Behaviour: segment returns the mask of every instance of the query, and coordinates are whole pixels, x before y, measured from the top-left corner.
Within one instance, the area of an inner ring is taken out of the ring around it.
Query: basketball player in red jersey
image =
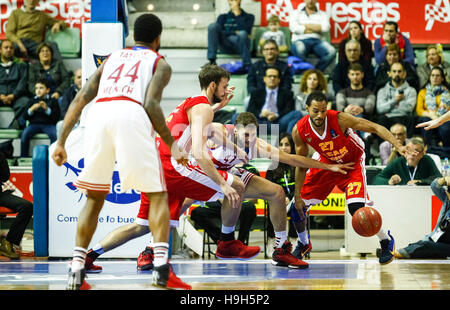
[[[166,151],[182,163],[187,162],[187,157],[176,144],[166,123],[160,105],[163,90],[170,80],[171,68],[157,52],[160,46],[162,27],[160,19],[152,14],[143,14],[136,21],[134,27],[134,37],[136,44],[133,48],[114,51],[108,58],[94,73],[74,99],[65,117],[62,132],[58,140],[52,157],[58,166],[67,161],[65,143],[71,130],[80,117],[83,108],[95,98],[86,115],[85,126],[85,167],[73,185],[87,192],[87,201],[79,216],[76,235],[76,242],[70,269],[67,290],[86,289],[90,287],[85,280],[85,261],[87,248],[96,229],[98,217],[110,188],[111,181],[116,160],[124,191],[130,188],[141,191],[146,198],[153,203],[148,215],[150,228],[156,240],[155,249],[155,267],[153,273],[153,285],[176,288],[187,285],[177,278],[168,262],[169,220],[168,197],[160,160],[155,140],[155,130],[168,147]]]
[[[368,198],[365,170],[365,164],[364,143],[353,130],[363,131],[373,133],[390,142],[404,155],[408,148],[399,143],[391,133],[384,127],[364,119],[355,117],[347,113],[327,110],[327,101],[322,92],[313,92],[307,97],[306,106],[309,115],[302,118],[293,129],[292,134],[297,155],[307,156],[309,144],[316,152],[312,157],[327,163],[340,163],[355,162],[354,170],[345,175],[323,170],[296,168],[295,205],[297,212],[293,218],[298,233],[300,238],[297,247],[293,253],[297,258],[301,258],[312,249],[306,231],[305,213],[310,207],[323,201],[336,186],[345,192],[348,209],[351,215],[366,204],[371,204]],[[390,263],[394,257],[394,238],[382,228],[377,235],[380,240],[381,247],[380,264]]]

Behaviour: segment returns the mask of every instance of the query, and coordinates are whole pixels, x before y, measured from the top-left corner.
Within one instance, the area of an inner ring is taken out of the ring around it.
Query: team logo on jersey
[[[111,188],[110,193],[106,196],[106,200],[112,203],[119,204],[128,204],[133,203],[140,200],[140,192],[134,190],[130,190],[126,192],[121,192],[121,183],[118,171],[114,171],[112,179]],[[77,178],[81,172],[84,167],[84,157],[78,161],[77,166],[79,167],[75,167],[67,162],[63,164],[66,169],[65,177],[67,176],[70,170]],[[82,199],[83,195],[78,188],[73,185],[73,180],[65,184],[71,191],[80,195],[78,202]]]
[[[109,54],[105,56],[93,54],[94,62],[97,68],[108,58],[110,54]]]
[[[332,129],[330,129],[330,133],[332,138],[333,139],[337,138],[339,135]]]

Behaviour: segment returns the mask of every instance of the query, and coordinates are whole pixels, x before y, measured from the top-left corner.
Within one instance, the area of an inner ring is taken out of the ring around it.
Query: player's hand
[[[241,160],[244,164],[246,164],[250,161],[249,160],[247,153],[243,150],[241,148],[237,147],[237,151],[236,152],[237,158]]]
[[[236,190],[227,184],[221,186],[222,191],[229,201],[232,208],[239,208],[241,203],[241,197]]]
[[[52,158],[57,165],[60,166],[67,162],[67,154],[65,148],[62,146],[57,144],[55,149],[52,155]]]
[[[396,174],[392,176],[388,182],[389,185],[395,185],[401,182],[401,177],[398,175]]]
[[[305,217],[306,204],[305,203],[301,197],[297,198],[296,197],[294,205],[297,210],[299,214],[302,219]]]
[[[416,128],[423,128],[428,131],[429,130],[436,128],[440,126],[440,121],[439,123],[438,119],[434,119],[429,121],[420,123],[416,125]]]
[[[406,154],[410,154],[415,156],[419,154],[418,153],[411,145],[406,145],[398,148],[398,152],[403,156],[406,156]]]
[[[228,105],[231,100],[234,96],[234,91],[235,87],[233,86],[226,90],[224,98],[222,101],[215,105],[214,106],[213,110],[215,112],[221,109],[227,105]]]
[[[175,143],[173,143],[171,149],[171,155],[177,162],[177,163],[182,165],[185,166],[188,164],[189,158],[188,160],[188,155],[185,150],[181,148]]]
[[[353,164],[354,166],[354,162],[350,162],[352,163],[338,164],[334,164],[330,165],[330,171],[337,172],[343,174],[347,174],[347,171],[345,170],[352,170],[354,169]]]

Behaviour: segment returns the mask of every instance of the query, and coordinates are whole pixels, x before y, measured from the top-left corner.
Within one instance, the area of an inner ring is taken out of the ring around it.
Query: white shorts
[[[132,101],[123,100],[119,101],[96,102],[91,106],[86,116],[85,125],[84,148],[84,168],[73,185],[83,190],[109,192],[115,165],[117,169],[121,183],[121,193],[131,189],[143,192],[157,192],[166,191],[166,185],[164,179],[162,167],[155,141],[155,133],[150,121],[143,107]]]

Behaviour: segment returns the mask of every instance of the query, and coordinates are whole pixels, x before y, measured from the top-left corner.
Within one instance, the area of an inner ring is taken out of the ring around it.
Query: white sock
[[[229,234],[235,231],[235,226],[228,227],[223,225],[222,224],[221,232],[224,234]]]
[[[154,261],[153,263],[155,267],[157,267],[166,264],[168,260],[168,256],[169,244],[164,242],[160,242],[158,243],[154,243]]]
[[[95,252],[100,255],[101,255],[105,252],[101,245],[99,243],[97,244],[91,249]]]
[[[71,268],[72,272],[75,272],[80,270],[84,268],[86,255],[88,250],[81,247],[75,247],[73,250],[73,258],[71,264]]]
[[[298,233],[297,233],[299,240],[303,245],[307,245],[309,242],[309,237],[307,232],[305,229],[305,231]]]
[[[379,238],[380,241],[383,240],[387,239],[390,240],[390,238],[386,232],[385,233],[384,229],[381,228],[379,232],[375,235]]]
[[[287,233],[286,231],[283,231],[279,232],[275,232],[275,247],[277,248],[281,248],[283,244],[284,244],[287,239]]]

